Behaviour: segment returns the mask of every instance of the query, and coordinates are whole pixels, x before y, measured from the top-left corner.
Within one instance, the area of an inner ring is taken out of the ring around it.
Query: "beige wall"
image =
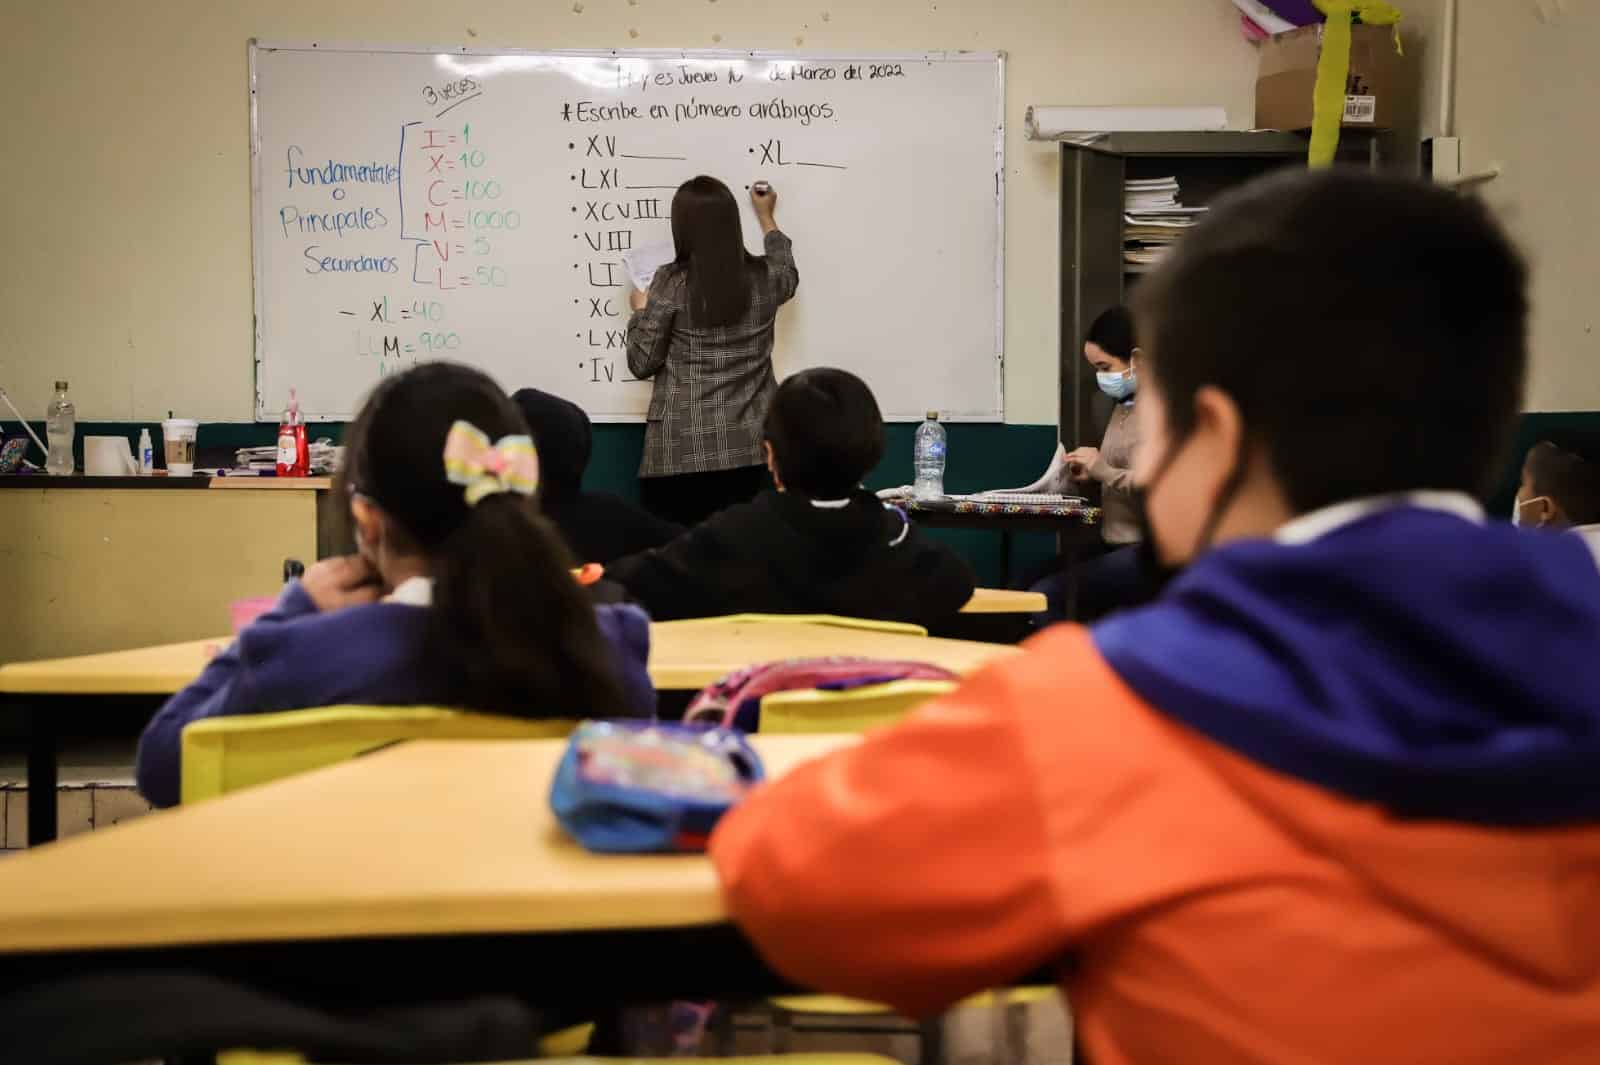
[[[1247,128],[1253,116],[1254,50],[1241,38],[1236,12],[1226,0],[567,0],[98,0],[5,0],[0,19],[7,60],[0,64],[10,170],[4,233],[12,250],[0,268],[0,382],[41,418],[52,379],[69,378],[82,420],[152,419],[171,409],[206,420],[251,420],[253,387],[246,44],[247,38],[523,47],[718,47],[826,50],[981,49],[1008,52],[1007,411],[1010,422],[1053,423],[1056,417],[1058,260],[1055,151],[1021,139],[1023,109],[1028,103],[1223,104],[1234,127]]]
[[[1600,103],[1600,6],[1589,0],[1460,0],[1458,36],[1457,125],[1467,174],[1499,166],[1502,176],[1483,187],[1483,195],[1500,210],[1534,264],[1533,369],[1527,409],[1549,411],[1600,410],[1600,340],[1595,334],[1600,243],[1600,199],[1597,190],[1596,108]]]

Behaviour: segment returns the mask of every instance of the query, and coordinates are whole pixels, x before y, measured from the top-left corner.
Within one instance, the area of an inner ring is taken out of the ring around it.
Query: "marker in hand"
[[[753,183],[750,190],[752,203],[759,218],[763,219],[764,224],[771,224],[771,220],[776,204],[776,194],[770,183],[764,180]]]

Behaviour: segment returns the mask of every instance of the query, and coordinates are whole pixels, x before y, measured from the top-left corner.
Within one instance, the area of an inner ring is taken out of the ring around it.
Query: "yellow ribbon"
[[[1326,17],[1314,91],[1314,112],[1308,160],[1309,167],[1320,168],[1331,166],[1337,153],[1344,112],[1350,61],[1353,16],[1359,15],[1365,25],[1393,25],[1396,52],[1403,55],[1398,25],[1402,12],[1383,0],[1313,0],[1314,4]]]

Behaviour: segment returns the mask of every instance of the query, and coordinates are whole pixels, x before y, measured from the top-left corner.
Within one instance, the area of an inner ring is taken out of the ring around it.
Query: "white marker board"
[[[622,340],[628,315],[624,250],[670,238],[670,201],[679,183],[702,172],[724,179],[742,200],[747,245],[762,250],[745,188],[765,178],[779,191],[779,225],[793,238],[801,282],[797,298],[779,313],[775,362],[780,376],[808,366],[837,365],[864,376],[890,418],[909,421],[935,408],[951,419],[996,420],[1002,416],[1003,57],[990,53],[815,57],[753,52],[532,52],[251,44],[257,418],[275,420],[294,386],[310,420],[346,420],[379,379],[429,357],[478,365],[508,389],[534,385],[581,403],[597,421],[642,420],[651,384],[630,379]]]

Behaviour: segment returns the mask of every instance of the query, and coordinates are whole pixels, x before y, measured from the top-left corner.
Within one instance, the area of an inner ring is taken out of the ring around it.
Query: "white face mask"
[[[1515,501],[1511,519],[1511,525],[1519,527],[1523,525],[1522,518],[1522,513],[1523,507],[1533,503],[1542,501],[1549,502],[1549,497],[1541,496],[1522,501]]]

